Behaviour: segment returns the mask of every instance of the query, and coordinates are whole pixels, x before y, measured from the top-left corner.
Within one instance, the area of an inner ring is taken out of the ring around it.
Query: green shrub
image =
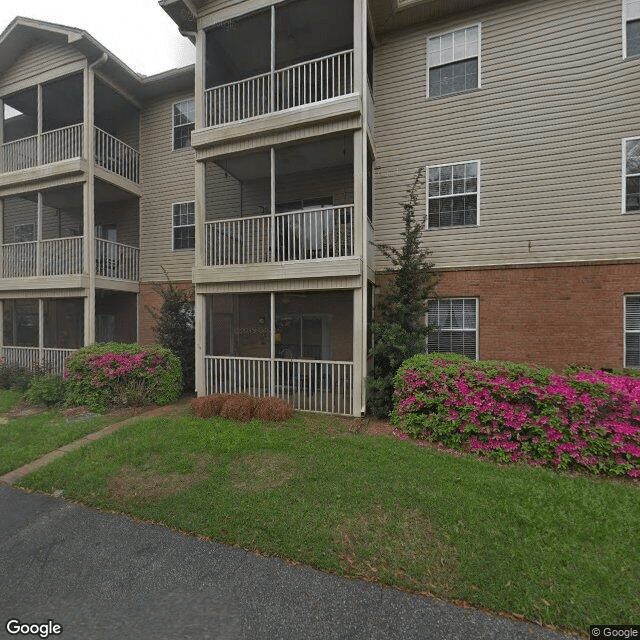
[[[109,343],[87,346],[75,352],[69,360],[65,374],[67,383],[66,405],[87,405],[94,411],[103,411],[112,406],[142,406],[154,403],[160,405],[169,404],[178,398],[182,389],[182,378],[180,361],[169,349],[156,345],[149,345]]]
[[[26,400],[30,405],[45,406],[61,405],[65,399],[66,386],[64,380],[57,375],[53,374],[38,375],[31,378],[28,385],[25,395]]]
[[[33,374],[30,370],[2,360],[0,363],[0,388],[5,389],[10,389],[24,391],[27,387],[33,375]]]
[[[572,366],[564,376],[544,368],[506,362],[478,362],[449,354],[417,355],[405,361],[395,378],[394,411],[391,419],[410,436],[425,439],[456,449],[473,452],[505,463],[521,461],[534,465],[640,478],[640,379]]]

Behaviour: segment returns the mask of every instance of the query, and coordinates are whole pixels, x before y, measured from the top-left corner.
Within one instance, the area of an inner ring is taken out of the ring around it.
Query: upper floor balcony
[[[299,0],[293,2],[278,4],[262,11],[217,25],[206,32],[205,65],[206,69],[203,122],[204,128],[226,125],[329,101],[353,94],[357,86],[354,74],[354,26],[352,0]]]
[[[92,271],[107,289],[110,281],[139,283],[139,230],[138,199],[105,181],[96,180],[94,193],[93,234],[85,233],[85,215],[83,203],[83,189],[81,185],[52,188],[38,192],[7,197],[1,200],[3,242],[0,246],[0,288],[19,286],[23,278],[41,278],[61,286],[84,286],[81,279]]]
[[[75,74],[70,76],[30,88],[8,96],[3,96],[2,131],[0,150],[0,174],[19,172],[75,159],[93,162],[98,169],[138,185],[140,173],[140,160],[138,146],[139,117],[137,110],[116,92],[96,78],[94,94],[94,122],[90,124],[92,136],[88,137],[83,106],[83,74]],[[93,141],[93,150],[89,153],[85,146],[88,139]],[[23,173],[15,179],[25,178]]]

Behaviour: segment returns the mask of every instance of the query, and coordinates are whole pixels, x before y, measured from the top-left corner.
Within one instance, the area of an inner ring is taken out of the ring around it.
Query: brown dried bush
[[[254,417],[261,420],[272,421],[284,421],[293,417],[293,410],[291,406],[278,397],[264,397],[256,400],[254,411]]]
[[[208,418],[219,415],[224,404],[231,396],[228,394],[213,394],[215,395],[205,396],[193,399],[190,404],[190,411],[196,416],[202,418]]]
[[[254,397],[245,394],[229,395],[220,409],[220,416],[226,418],[245,422],[252,419],[256,400]]]

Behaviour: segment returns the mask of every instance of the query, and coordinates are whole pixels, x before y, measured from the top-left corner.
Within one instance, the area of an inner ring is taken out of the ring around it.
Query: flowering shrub
[[[478,362],[449,354],[417,355],[404,362],[395,379],[393,422],[410,436],[440,443],[448,447],[473,452],[504,462],[525,461],[530,464],[562,469],[576,469],[599,473],[640,477],[640,379],[624,375],[616,375],[602,371],[573,368],[560,375],[544,368],[504,362]]]
[[[66,405],[87,405],[94,411],[104,411],[111,406],[141,406],[154,403],[160,405],[167,404],[177,399],[181,393],[182,381],[180,362],[170,350],[156,345],[149,345],[109,343],[89,346],[76,351],[69,360],[64,373],[67,388]]]

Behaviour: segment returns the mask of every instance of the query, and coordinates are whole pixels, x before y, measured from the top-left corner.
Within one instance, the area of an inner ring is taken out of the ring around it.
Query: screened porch
[[[279,396],[296,409],[349,415],[353,413],[353,292],[349,291],[240,294],[219,294],[207,296],[206,319],[205,393],[246,393],[256,396]]]
[[[353,151],[353,138],[350,134],[228,157],[206,164],[205,266],[222,266],[291,261],[333,259],[353,256],[355,232]]]

